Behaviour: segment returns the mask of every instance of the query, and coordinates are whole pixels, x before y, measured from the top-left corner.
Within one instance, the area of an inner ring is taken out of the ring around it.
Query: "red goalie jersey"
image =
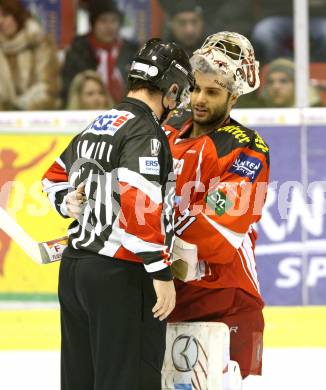
[[[230,119],[221,127],[201,136],[188,138],[192,125],[191,113],[187,110],[176,114],[166,123],[165,128],[174,160],[176,179],[176,210],[175,229],[176,235],[188,242],[196,244],[198,248],[198,256],[201,261],[202,270],[205,275],[200,281],[189,282],[194,285],[206,288],[240,288],[261,300],[254,253],[256,234],[253,226],[260,218],[266,196],[269,173],[269,149],[259,134]]]

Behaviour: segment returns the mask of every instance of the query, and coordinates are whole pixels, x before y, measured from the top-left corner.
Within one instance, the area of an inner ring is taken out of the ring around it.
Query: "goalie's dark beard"
[[[209,126],[213,128],[221,124],[221,122],[225,119],[226,113],[228,109],[228,104],[231,97],[231,94],[229,94],[226,101],[223,105],[224,106],[219,106],[211,115],[208,119],[202,119],[204,120],[194,118],[193,120],[197,125],[202,126]]]

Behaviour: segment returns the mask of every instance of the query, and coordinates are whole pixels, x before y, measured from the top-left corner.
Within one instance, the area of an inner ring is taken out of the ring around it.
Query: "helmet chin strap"
[[[165,107],[163,102],[164,98],[165,97],[169,97],[175,100],[176,104],[176,108],[180,102],[178,98],[177,99],[179,87],[175,91],[171,91],[170,89],[163,95],[162,93],[161,101],[161,105],[163,109],[163,112],[161,117],[160,122],[161,123],[166,119],[170,111],[172,111],[173,110],[168,107],[169,106]]]
[[[169,107],[170,106],[165,107],[163,102],[164,98],[166,95],[166,94],[161,96],[161,105],[163,109],[163,112],[161,116],[159,122],[160,120],[160,124],[161,123],[166,119],[168,115],[171,110]]]

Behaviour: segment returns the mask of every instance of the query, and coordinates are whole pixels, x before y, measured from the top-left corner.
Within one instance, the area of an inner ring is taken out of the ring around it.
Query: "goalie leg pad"
[[[195,390],[199,389],[204,390],[224,390],[224,378],[223,371],[229,360],[229,346],[230,348],[229,328],[224,323],[200,322],[193,323],[174,323],[168,324],[167,331],[167,343],[165,356],[162,373],[162,390]]]
[[[238,363],[232,360],[230,360],[227,365],[227,372],[224,373],[224,385],[223,390],[241,390],[242,388],[242,378],[239,365]]]

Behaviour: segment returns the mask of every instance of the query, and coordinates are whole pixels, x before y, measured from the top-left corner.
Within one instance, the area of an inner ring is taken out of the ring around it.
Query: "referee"
[[[173,241],[173,225],[172,204],[174,195],[173,166],[169,145],[160,124],[167,114],[179,104],[185,92],[195,85],[187,55],[174,43],[164,44],[160,39],[152,39],[136,54],[129,73],[129,92],[124,100],[106,113],[100,116],[83,131],[75,137],[44,175],[42,183],[50,201],[62,216],[75,218],[68,230],[69,242],[62,258],[59,279],[59,297],[61,312],[61,390],[161,390],[161,371],[165,349],[166,318],[175,307],[175,291],[169,266],[170,252]],[[82,212],[78,212],[82,202]]]

